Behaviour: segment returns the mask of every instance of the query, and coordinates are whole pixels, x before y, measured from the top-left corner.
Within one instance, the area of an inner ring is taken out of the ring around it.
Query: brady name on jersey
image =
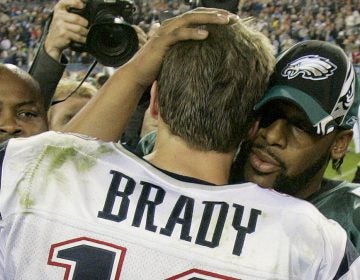
[[[10,279],[162,279],[313,279],[331,279],[346,272],[340,272],[339,267],[344,258],[347,240],[345,231],[337,224],[326,219],[309,203],[269,190],[265,190],[251,183],[222,186],[214,186],[205,182],[160,170],[117,144],[85,139],[78,136],[52,132],[48,132],[28,139],[14,139],[9,142],[2,162],[0,201],[1,222],[0,227],[0,278],[5,275]]]
[[[224,227],[232,227],[236,234],[233,247],[232,254],[240,256],[246,234],[254,232],[258,216],[261,215],[261,211],[253,208],[247,209],[250,213],[245,222],[243,222],[244,206],[234,203],[230,205],[219,197],[219,201],[206,201],[183,195],[178,195],[172,203],[167,203],[167,194],[165,189],[149,182],[143,181],[137,182],[132,178],[115,170],[111,170],[112,179],[104,205],[103,210],[98,212],[98,217],[116,222],[121,222],[128,219],[132,227],[140,227],[141,223],[144,222],[144,229],[151,232],[157,232],[162,235],[168,236],[172,236],[176,226],[179,226],[179,235],[175,238],[185,241],[212,248],[218,247],[221,239]],[[156,211],[162,204],[166,205],[168,215],[165,219],[164,224],[155,224],[155,222],[160,220],[158,213],[163,210]],[[134,213],[130,218],[128,215],[130,204],[135,206]],[[194,211],[195,205],[198,209],[194,212],[199,213],[193,222]],[[141,190],[139,194],[135,199],[134,193],[135,189]],[[120,199],[119,206],[115,206],[117,199]],[[190,232],[194,232],[194,237]],[[232,214],[228,217],[229,212]],[[228,225],[224,226],[227,221]]]

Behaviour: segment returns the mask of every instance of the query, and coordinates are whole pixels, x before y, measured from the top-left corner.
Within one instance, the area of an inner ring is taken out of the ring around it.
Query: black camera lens
[[[97,61],[106,66],[117,67],[127,62],[135,53],[138,49],[138,38],[135,29],[130,25],[126,23],[100,23],[92,26],[87,37],[87,44],[89,51],[97,60]]]
[[[101,33],[99,31],[99,40],[103,46],[107,51],[109,51],[110,56],[114,56],[118,55],[122,53],[126,50],[127,46],[129,43],[127,38],[129,37],[128,32],[128,31],[123,25],[119,25],[111,26],[105,25]]]

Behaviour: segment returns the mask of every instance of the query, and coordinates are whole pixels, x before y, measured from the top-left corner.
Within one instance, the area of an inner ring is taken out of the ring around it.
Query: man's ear
[[[150,110],[150,114],[152,117],[153,118],[157,120],[159,116],[158,105],[157,95],[158,93],[158,84],[156,80],[155,80],[152,85],[150,93],[151,95],[150,100],[150,104],[149,106]]]
[[[348,147],[352,139],[353,135],[353,134],[352,130],[346,130],[339,132],[336,136],[336,138],[331,148],[331,155],[333,159],[339,159],[343,157],[346,153],[348,149]]]

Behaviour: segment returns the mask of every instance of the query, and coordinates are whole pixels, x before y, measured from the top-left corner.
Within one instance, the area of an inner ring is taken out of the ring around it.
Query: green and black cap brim
[[[298,89],[284,85],[278,85],[272,87],[268,90],[263,98],[254,106],[254,110],[258,111],[267,104],[272,101],[278,100],[282,100],[287,101],[295,105],[303,111],[306,115],[312,126],[316,127],[319,122],[324,119],[329,117],[329,114],[323,109],[319,103],[304,92]],[[336,125],[335,121],[333,121],[333,127],[337,126]],[[320,132],[316,134],[321,134]]]

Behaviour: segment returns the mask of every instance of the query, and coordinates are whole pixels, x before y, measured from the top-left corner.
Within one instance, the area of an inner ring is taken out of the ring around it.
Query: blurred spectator
[[[85,81],[74,93],[74,94],[67,98],[65,98],[79,86],[79,82],[71,79],[62,79],[57,86],[54,98],[55,101],[60,100],[65,100],[51,106],[48,112],[49,130],[61,130],[62,127],[71,120],[76,113],[95,95],[97,91],[96,87],[89,83]]]
[[[11,63],[19,66],[23,68],[27,68],[30,62],[30,60],[39,42],[42,27],[56,1],[2,1],[0,8],[0,20],[1,24],[0,31],[0,49],[2,62],[7,59]]]
[[[360,66],[360,45],[358,45],[356,50],[352,52],[352,60],[353,64],[359,64]]]
[[[107,73],[106,73],[101,72],[97,74],[95,78],[96,80],[96,85],[99,89],[109,78],[111,76]]]

